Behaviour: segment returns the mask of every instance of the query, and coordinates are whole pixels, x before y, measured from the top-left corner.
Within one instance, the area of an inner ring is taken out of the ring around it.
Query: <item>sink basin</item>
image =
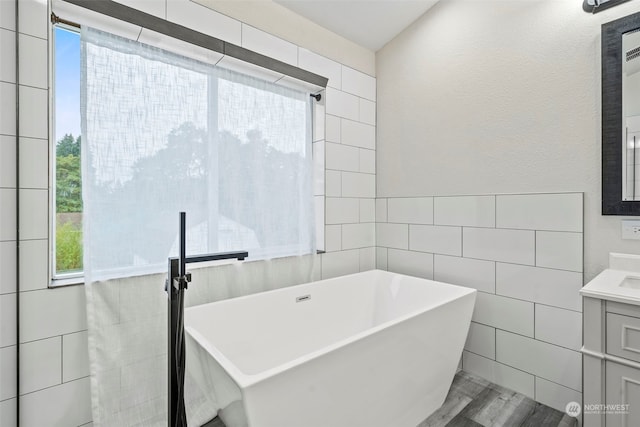
[[[626,276],[619,285],[620,287],[633,289],[640,290],[640,277],[628,276]]]

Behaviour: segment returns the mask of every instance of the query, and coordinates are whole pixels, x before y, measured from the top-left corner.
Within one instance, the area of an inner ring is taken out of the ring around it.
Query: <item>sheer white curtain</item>
[[[218,68],[149,46],[91,29],[83,29],[81,38],[82,172],[84,215],[84,255],[94,423],[107,426],[160,425],[166,422],[166,298],[163,287],[167,256],[177,256],[178,211],[187,211],[187,254],[248,249],[251,260],[309,254],[315,252],[312,186],[311,111],[309,94]],[[191,396],[189,404],[194,423],[202,422],[212,415],[210,411],[194,412],[203,396]]]

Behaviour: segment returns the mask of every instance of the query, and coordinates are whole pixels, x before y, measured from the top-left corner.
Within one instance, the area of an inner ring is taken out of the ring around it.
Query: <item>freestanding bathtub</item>
[[[196,380],[217,404],[220,416],[228,427],[414,427],[442,405],[453,380],[470,324],[476,293],[473,289],[377,270],[364,272],[193,307],[185,310],[188,368]]]

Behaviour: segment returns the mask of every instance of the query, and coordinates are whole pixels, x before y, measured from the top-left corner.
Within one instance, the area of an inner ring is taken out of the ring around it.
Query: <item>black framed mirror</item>
[[[602,67],[602,215],[619,215],[640,216],[640,12],[602,25],[601,63]],[[636,76],[638,84],[636,88]]]

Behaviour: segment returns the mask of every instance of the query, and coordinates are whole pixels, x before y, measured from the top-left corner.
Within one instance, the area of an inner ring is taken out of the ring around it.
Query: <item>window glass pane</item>
[[[82,268],[82,200],[80,154],[80,34],[57,26],[55,30],[55,78],[54,82],[55,104],[55,116],[54,137],[56,142],[55,151],[55,268],[54,273],[59,276],[63,274],[80,272]]]

